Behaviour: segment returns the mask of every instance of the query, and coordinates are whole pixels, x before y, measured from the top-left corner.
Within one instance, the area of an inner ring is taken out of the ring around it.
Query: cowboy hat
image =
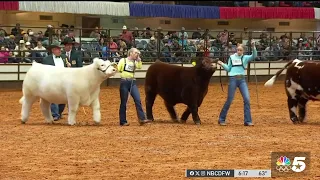
[[[55,48],[61,49],[62,48],[58,45],[59,44],[53,43],[46,48],[50,51]]]
[[[70,38],[65,38],[63,42],[62,43],[63,45],[72,44],[72,45],[76,43]]]

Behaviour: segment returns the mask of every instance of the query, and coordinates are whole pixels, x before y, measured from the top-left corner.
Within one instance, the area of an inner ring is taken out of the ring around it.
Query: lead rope
[[[254,60],[254,67],[255,77],[256,91],[256,97],[258,108],[259,110],[260,108],[258,94],[258,84],[256,72],[256,67],[255,58]]]
[[[127,104],[128,104],[130,95],[131,95],[131,92],[133,84],[133,80],[135,73],[136,66],[135,62],[136,62],[134,59],[133,63],[134,65],[133,76],[130,87],[127,100]],[[125,61],[126,63],[127,58]]]

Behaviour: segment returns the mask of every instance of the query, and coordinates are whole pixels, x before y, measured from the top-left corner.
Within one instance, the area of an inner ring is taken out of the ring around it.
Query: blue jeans
[[[219,122],[225,122],[226,117],[231,104],[234,98],[234,97],[237,87],[239,88],[244,101],[244,123],[250,123],[252,122],[250,106],[250,97],[249,92],[246,81],[245,77],[239,78],[232,76],[234,77],[229,77],[228,94],[227,100],[226,101],[220,113],[219,120]]]
[[[63,110],[64,112],[65,104],[53,104],[52,102],[51,107],[51,112],[53,117],[56,118],[61,118],[62,114]]]
[[[120,125],[127,123],[126,114],[126,109],[127,103],[129,96],[129,91],[135,103],[135,105],[138,117],[140,121],[142,120],[146,120],[145,114],[142,107],[140,96],[138,88],[136,84],[136,80],[127,80],[121,79],[120,86],[120,97],[121,101],[119,113],[120,121]],[[131,92],[130,90],[131,88]]]

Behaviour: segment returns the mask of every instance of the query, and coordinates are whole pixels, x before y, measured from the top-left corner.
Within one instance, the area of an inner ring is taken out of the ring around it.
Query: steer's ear
[[[93,59],[93,64],[95,64],[95,66],[99,67],[100,65],[99,61],[100,63],[100,59],[96,57],[96,58]]]

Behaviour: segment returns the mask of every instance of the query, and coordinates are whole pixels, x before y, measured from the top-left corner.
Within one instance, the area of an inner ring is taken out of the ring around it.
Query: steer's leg
[[[152,110],[154,103],[157,94],[153,92],[150,90],[148,91],[146,91],[146,97],[145,101],[146,105],[146,115],[148,120],[152,120],[153,121],[154,119],[153,114],[153,110]]]
[[[68,116],[68,124],[71,125],[75,125],[76,123],[76,116],[79,105],[79,100],[76,98],[68,98],[68,111],[69,109]]]
[[[290,118],[293,123],[297,123],[298,122],[298,118],[296,114],[297,107],[298,101],[297,99],[293,99],[292,97],[288,96],[287,102],[288,104],[289,114]]]
[[[175,110],[173,105],[169,104],[170,103],[165,102],[165,107],[166,105],[167,110],[169,113],[171,118],[174,122],[178,122],[178,118]]]
[[[42,113],[44,116],[47,123],[51,124],[53,122],[53,118],[51,114],[50,104],[51,103],[41,98],[40,101],[40,106]]]
[[[188,106],[184,112],[181,117],[181,121],[182,123],[186,123],[186,121],[191,113],[190,108],[189,110]]]
[[[200,125],[201,123],[200,118],[198,114],[198,107],[195,103],[195,105],[188,106],[188,107],[192,114],[193,120],[196,125]]]
[[[91,105],[93,112],[93,119],[96,124],[100,124],[101,118],[100,107],[100,103],[98,97],[97,99],[93,101]]]
[[[298,102],[299,116],[299,118],[298,118],[300,122],[303,122],[305,120],[306,112],[306,104],[308,101],[308,99],[306,99],[302,97],[301,97]]]
[[[31,109],[32,106],[35,101],[36,101],[37,97],[31,95],[27,96],[29,95],[24,95],[22,103],[21,116],[21,123],[23,123],[23,124],[27,122],[28,121]]]

